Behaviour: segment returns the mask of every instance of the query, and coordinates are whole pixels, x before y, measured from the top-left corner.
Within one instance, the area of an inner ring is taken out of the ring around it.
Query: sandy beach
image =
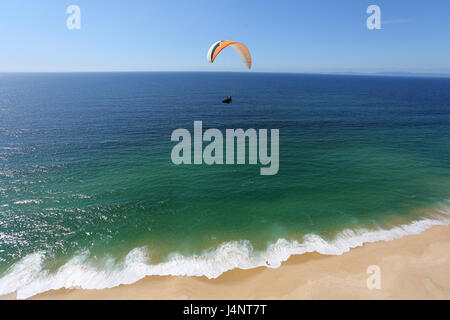
[[[126,285],[104,290],[92,290],[70,289],[51,291],[32,297],[32,299],[450,299],[450,227],[437,226],[417,235],[411,235],[388,242],[369,243],[338,256],[329,256],[312,253],[292,257],[278,269],[260,268],[248,270],[232,270],[215,279],[183,277],[171,277],[151,276],[131,285]],[[367,273],[367,268],[372,265],[379,266],[381,273],[381,289],[367,289],[367,280],[371,275]],[[4,299],[14,299],[15,295],[7,295]]]

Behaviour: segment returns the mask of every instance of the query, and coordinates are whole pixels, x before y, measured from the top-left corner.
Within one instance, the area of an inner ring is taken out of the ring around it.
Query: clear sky
[[[409,1],[403,0],[227,0],[47,0],[2,0],[0,4],[0,71],[164,71],[246,71],[239,58],[232,48],[225,49],[212,66],[206,60],[206,53],[212,43],[219,40],[232,40],[242,42],[248,46],[253,56],[253,71],[286,72],[386,72],[450,73],[450,0]],[[366,10],[371,3],[381,7],[382,30],[368,30],[366,26],[367,15]],[[73,3],[81,8],[81,30],[67,30],[67,7]]]

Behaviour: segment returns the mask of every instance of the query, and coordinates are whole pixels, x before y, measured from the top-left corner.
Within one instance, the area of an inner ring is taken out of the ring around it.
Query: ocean
[[[366,242],[388,240],[420,232],[434,225],[448,225],[450,219],[450,78],[244,73],[22,73],[0,74],[0,295],[17,291],[20,299],[51,289],[76,287],[101,289],[134,282],[148,275],[180,275],[216,277],[233,268],[277,267],[291,255],[316,251],[322,254],[341,254]],[[279,172],[271,176],[260,175],[260,165],[174,165],[171,160],[171,134],[175,129],[184,128],[192,132],[194,121],[202,121],[203,129],[279,129]],[[220,102],[229,94],[234,98],[230,105]]]

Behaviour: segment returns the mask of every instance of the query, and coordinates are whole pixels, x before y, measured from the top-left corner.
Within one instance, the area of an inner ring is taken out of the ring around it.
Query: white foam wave
[[[15,201],[14,204],[28,204],[32,203],[34,204],[38,204],[42,203],[42,200],[39,200],[31,199],[29,200],[25,200]]]
[[[236,241],[224,243],[215,250],[206,251],[200,255],[187,257],[179,254],[172,255],[167,262],[152,265],[146,247],[132,249],[123,262],[118,262],[111,258],[103,261],[102,266],[94,266],[88,250],[74,257],[54,273],[50,273],[42,268],[45,253],[39,252],[27,256],[10,268],[0,280],[0,295],[17,292],[17,298],[24,299],[49,290],[65,288],[100,289],[110,288],[123,284],[130,284],[150,275],[197,276],[205,276],[209,278],[216,278],[225,272],[236,268],[247,269],[263,266],[277,268],[292,255],[316,252],[326,255],[340,255],[367,242],[388,241],[412,234],[417,234],[434,226],[450,224],[450,215],[445,215],[418,220],[406,225],[397,226],[387,230],[371,230],[363,229],[342,231],[333,240],[328,241],[317,235],[311,234],[304,237],[302,242],[280,239],[262,252],[255,251],[249,241]]]

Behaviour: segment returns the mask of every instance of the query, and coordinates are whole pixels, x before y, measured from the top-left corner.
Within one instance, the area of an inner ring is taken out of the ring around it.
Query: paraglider
[[[232,101],[232,97],[230,96],[226,96],[228,97],[224,100],[222,100],[222,103],[230,104]]]
[[[214,43],[209,49],[207,54],[207,58],[208,62],[213,63],[216,58],[222,50],[229,46],[233,48],[240,56],[242,60],[248,69],[251,69],[252,65],[252,60],[249,49],[243,44],[238,42],[225,40],[223,40]],[[227,96],[226,100],[222,100],[222,103],[228,104],[232,103],[232,96]]]
[[[237,51],[245,65],[246,65],[248,69],[251,69],[252,63],[252,59],[249,51],[247,47],[241,43],[227,40],[223,40],[217,42],[212,45],[208,51],[207,56],[207,60],[211,63],[213,63],[218,54],[224,49],[229,46],[230,46]]]

